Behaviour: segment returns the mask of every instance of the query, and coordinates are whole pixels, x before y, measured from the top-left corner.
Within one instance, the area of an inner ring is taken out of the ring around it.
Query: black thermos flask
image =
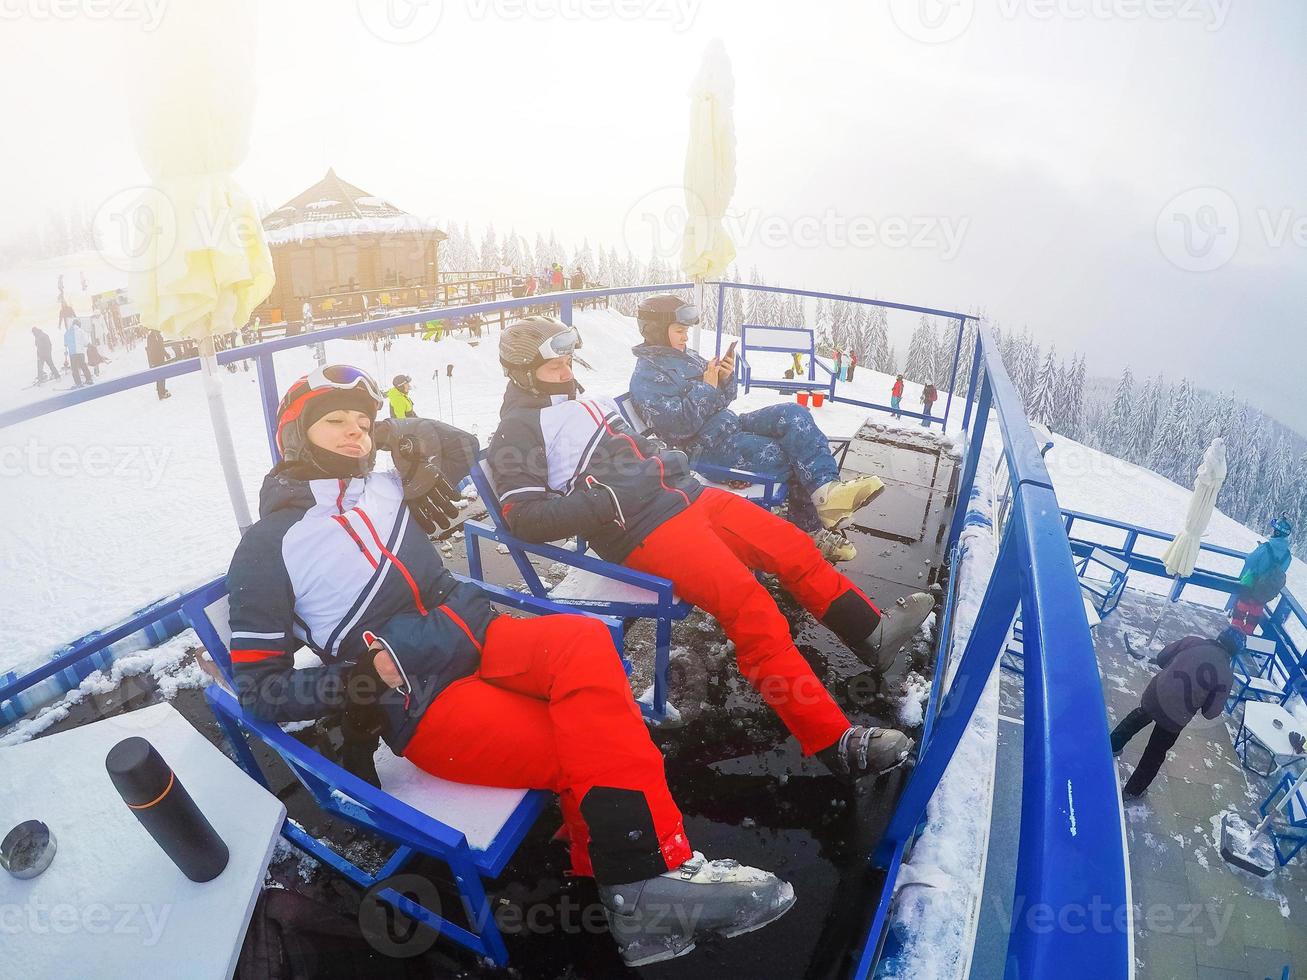
[[[121,740],[107,754],[106,767],[115,788],[143,826],[182,872],[192,881],[207,882],[217,877],[226,867],[229,857],[228,849],[171,769],[151,743],[138,735]]]

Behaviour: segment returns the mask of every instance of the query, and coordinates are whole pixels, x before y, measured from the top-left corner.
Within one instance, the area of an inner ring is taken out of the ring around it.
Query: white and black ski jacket
[[[682,451],[669,450],[635,434],[620,414],[614,401],[608,398],[536,397],[510,382],[501,409],[501,423],[491,440],[487,458],[490,474],[510,531],[525,540],[544,543],[580,534],[608,561],[621,562],[660,524],[690,506],[702,490]]]
[[[395,752],[401,753],[426,708],[449,683],[476,671],[487,627],[494,616],[487,596],[473,585],[459,582],[443,565],[436,550],[409,512],[398,475],[391,470],[349,480],[293,478],[284,464],[267,475],[261,491],[260,518],[239,543],[228,572],[233,673],[242,707],[261,718],[277,722],[313,719],[363,704],[379,704],[383,718],[382,734]],[[390,651],[406,683],[397,691],[378,685],[364,634],[375,635]],[[304,645],[318,655],[323,666],[295,669],[294,652]]]

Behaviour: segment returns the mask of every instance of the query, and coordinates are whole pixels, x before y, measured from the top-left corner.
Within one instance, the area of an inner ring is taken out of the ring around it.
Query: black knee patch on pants
[[[861,595],[853,589],[848,589],[834,600],[821,621],[846,643],[856,644],[870,636],[880,622],[880,616],[873,606]]]
[[[641,791],[606,787],[593,787],[580,802],[580,810],[590,830],[590,857],[596,880],[601,884],[622,884],[654,877],[668,870],[645,795]]]

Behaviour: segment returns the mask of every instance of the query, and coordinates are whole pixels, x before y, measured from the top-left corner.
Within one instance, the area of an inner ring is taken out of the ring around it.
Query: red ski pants
[[[764,586],[755,578],[754,569],[776,574],[787,591],[816,618],[822,619],[836,597],[857,588],[825,559],[807,533],[743,497],[706,487],[692,505],[656,528],[624,561],[627,566],[672,580],[677,594],[715,617],[734,644],[741,673],[776,712],[808,756],[831,745],[851,724],[792,642],[789,624]]]
[[[557,792],[571,842],[573,871],[611,885],[642,880],[679,866],[692,855],[679,811],[666,784],[663,757],[650,738],[607,628],[591,617],[554,615],[528,619],[499,616],[487,629],[479,672],[450,684],[428,708],[403,755],[416,765],[440,778],[480,785],[545,789]]]

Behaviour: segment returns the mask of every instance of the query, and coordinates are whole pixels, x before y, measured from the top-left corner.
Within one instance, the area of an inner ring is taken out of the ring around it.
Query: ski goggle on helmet
[[[574,328],[569,327],[562,331],[546,338],[538,345],[537,352],[542,361],[547,361],[559,357],[570,356],[582,344],[579,335]]]
[[[278,409],[277,440],[284,454],[291,459],[302,446],[305,433],[314,416],[321,417],[314,399],[334,391],[360,393],[364,402],[370,404],[373,417],[383,404],[383,396],[377,383],[366,371],[349,365],[338,364],[321,366],[292,384],[283,397]]]

